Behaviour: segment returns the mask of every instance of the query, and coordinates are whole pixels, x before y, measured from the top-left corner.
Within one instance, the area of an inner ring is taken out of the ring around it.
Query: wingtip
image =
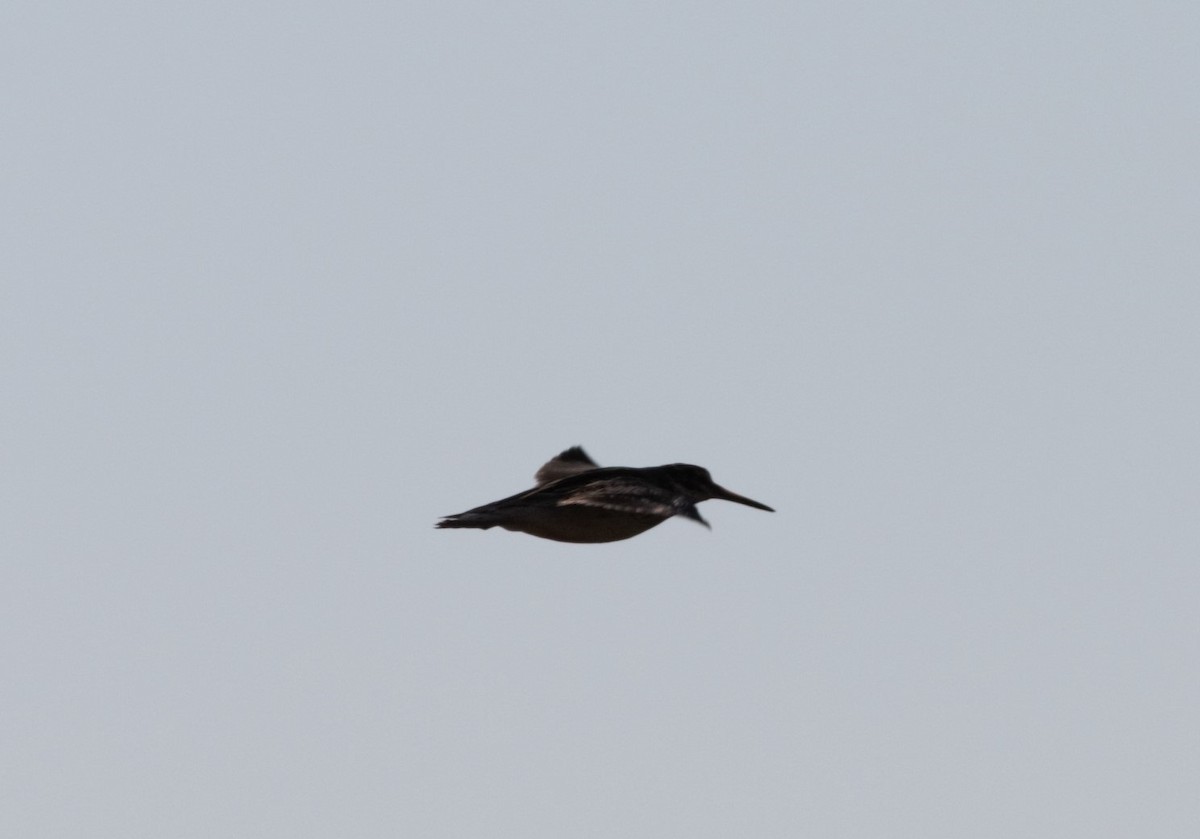
[[[711,530],[711,525],[704,519],[695,505],[693,504],[680,512],[680,515],[696,522]]]
[[[595,467],[599,466],[586,453],[581,446],[577,445],[565,450],[555,457],[554,461],[577,463]]]
[[[600,467],[586,453],[581,446],[576,445],[567,449],[545,463],[535,474],[535,481],[539,486],[566,477]]]

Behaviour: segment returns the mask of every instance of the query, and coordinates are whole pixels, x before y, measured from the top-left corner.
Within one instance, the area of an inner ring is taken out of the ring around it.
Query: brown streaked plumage
[[[537,470],[534,489],[442,519],[436,527],[487,529],[496,526],[552,540],[580,543],[608,542],[631,538],[678,514],[709,527],[696,508],[697,503],[714,498],[727,500],[768,511],[774,511],[766,505],[724,489],[715,483],[705,468],[688,464],[673,464],[648,468],[600,467],[577,445],[561,453]]]

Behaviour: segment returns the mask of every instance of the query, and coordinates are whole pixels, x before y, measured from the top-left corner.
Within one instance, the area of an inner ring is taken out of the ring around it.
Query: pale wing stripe
[[[674,515],[687,504],[687,500],[680,496],[637,483],[615,479],[596,482],[580,488],[557,501],[556,506],[579,505],[615,511],[667,517]]]

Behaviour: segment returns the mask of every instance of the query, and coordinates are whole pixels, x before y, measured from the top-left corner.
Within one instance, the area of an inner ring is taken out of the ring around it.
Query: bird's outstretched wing
[[[536,484],[540,486],[573,475],[578,474],[598,468],[597,464],[588,456],[580,446],[574,446],[564,451],[550,460],[541,467],[535,475]]]
[[[664,518],[681,515],[694,520],[708,527],[708,523],[701,517],[694,503],[684,494],[662,487],[648,486],[644,481],[632,480],[619,476],[589,480],[581,486],[566,491],[555,501],[555,506],[570,506],[575,505],[626,513],[639,514]]]

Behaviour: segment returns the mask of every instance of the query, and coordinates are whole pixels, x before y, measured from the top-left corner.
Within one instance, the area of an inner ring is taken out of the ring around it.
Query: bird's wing
[[[555,502],[557,506],[577,505],[620,512],[656,516],[664,518],[680,514],[706,525],[690,499],[684,495],[666,488],[647,485],[644,481],[634,480],[619,476],[608,478],[591,479],[585,484],[567,491]]]
[[[581,447],[575,446],[564,451],[547,462],[536,472],[535,481],[540,486],[573,475],[578,474],[598,468],[597,464],[587,455]]]

